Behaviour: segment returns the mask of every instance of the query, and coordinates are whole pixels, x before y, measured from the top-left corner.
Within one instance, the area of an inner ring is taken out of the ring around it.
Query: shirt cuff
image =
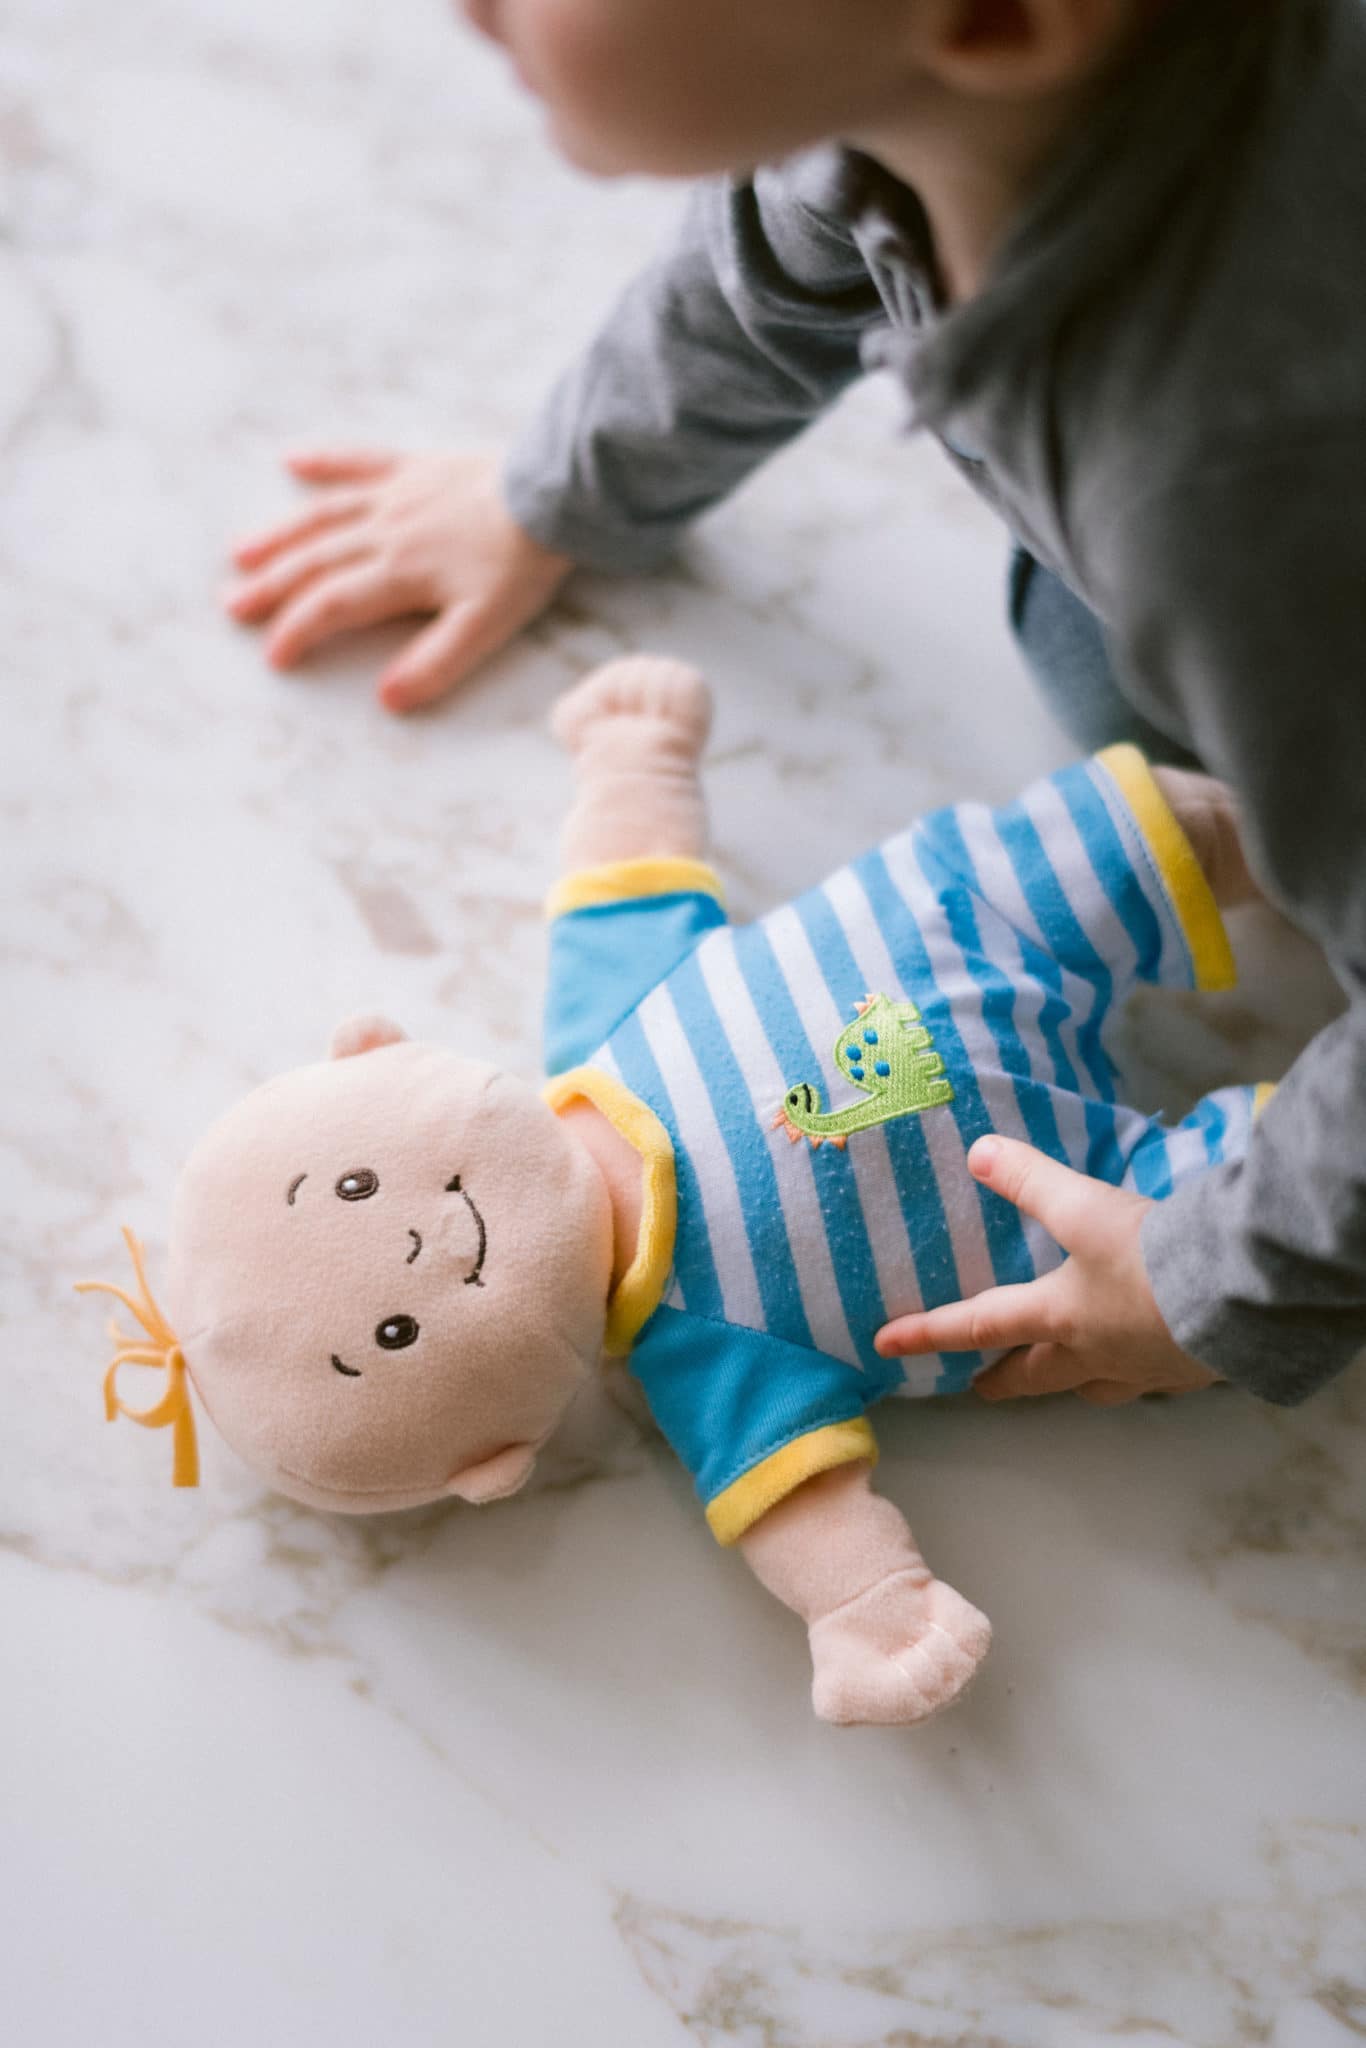
[[[689,857],[652,855],[612,862],[563,877],[551,890],[543,906],[548,921],[573,911],[669,895],[706,895],[724,908],[723,885],[714,870],[704,862]]]
[[[871,1426],[864,1416],[823,1426],[791,1441],[761,1461],[715,1496],[706,1507],[707,1522],[723,1547],[735,1544],[765,1513],[810,1478],[848,1463],[877,1461],[877,1447]]]
[[[690,521],[684,520],[663,526],[640,520],[617,524],[576,507],[571,490],[548,476],[536,452],[534,439],[528,451],[514,450],[505,465],[501,481],[504,504],[517,525],[543,548],[570,558],[577,566],[609,574],[645,574],[663,566],[677,547]]]
[[[1120,792],[1137,827],[1189,949],[1197,990],[1225,990],[1237,985],[1237,972],[1223,917],[1196,854],[1142,752],[1128,743],[1105,748],[1096,758]]]
[[[1343,1337],[1334,1317],[1310,1305],[1253,1299],[1250,1285],[1237,1292],[1229,1283],[1241,1266],[1235,1249],[1231,1258],[1220,1211],[1227,1199],[1226,1177],[1238,1171],[1236,1164],[1200,1176],[1153,1205],[1141,1224],[1141,1248],[1156,1304],[1175,1343],[1214,1373],[1273,1406],[1297,1407],[1351,1364],[1359,1349],[1355,1337]]]

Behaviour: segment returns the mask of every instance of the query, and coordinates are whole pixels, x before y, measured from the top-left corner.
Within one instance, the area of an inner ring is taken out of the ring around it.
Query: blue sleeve
[[[552,898],[544,1035],[545,1071],[552,1077],[586,1061],[658,983],[688,956],[706,933],[726,922],[716,879],[701,863],[689,860],[623,862],[571,878]]]
[[[691,1475],[715,1533],[725,1541],[805,1477],[853,1458],[876,1455],[864,1419],[867,1410],[904,1381],[900,1360],[881,1361],[871,1370],[850,1366],[822,1352],[761,1332],[660,1306],[642,1332],[629,1360],[659,1427]],[[773,1470],[779,1454],[802,1443],[811,1449],[785,1469]]]

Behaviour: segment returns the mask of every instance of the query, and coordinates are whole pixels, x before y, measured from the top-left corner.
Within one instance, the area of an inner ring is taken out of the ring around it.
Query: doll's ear
[[[334,1031],[329,1048],[332,1059],[346,1058],[405,1040],[407,1035],[400,1027],[384,1017],[371,1014],[363,1014],[346,1019]]]
[[[535,1464],[536,1448],[533,1444],[520,1443],[510,1445],[481,1462],[458,1471],[447,1482],[446,1491],[474,1504],[481,1504],[514,1494],[525,1484]]]

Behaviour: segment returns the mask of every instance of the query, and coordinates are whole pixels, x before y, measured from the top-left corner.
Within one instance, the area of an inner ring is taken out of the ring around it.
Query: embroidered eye
[[[349,1170],[336,1181],[335,1192],[338,1197],[346,1201],[358,1201],[368,1198],[378,1190],[379,1184],[377,1175],[369,1168]]]
[[[417,1340],[419,1333],[419,1325],[411,1315],[401,1314],[388,1317],[375,1330],[375,1341],[381,1349],[392,1351],[407,1348]]]

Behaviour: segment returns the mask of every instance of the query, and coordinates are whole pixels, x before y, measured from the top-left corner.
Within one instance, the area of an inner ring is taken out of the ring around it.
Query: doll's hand
[[[925,1719],[955,1698],[973,1675],[990,1645],[991,1629],[985,1617],[929,1570],[899,1509],[872,1490],[868,1463],[858,1460],[812,1477],[762,1515],[739,1539],[743,1555],[760,1582],[806,1621],[813,1664],[813,1704],[818,1717],[834,1723],[908,1724]]]
[[[1218,1377],[1176,1345],[1154,1299],[1141,1252],[1140,1231],[1149,1200],[1081,1175],[1019,1141],[989,1137],[974,1144],[968,1162],[974,1177],[1041,1223],[1070,1255],[1061,1266],[1033,1283],[990,1289],[969,1300],[894,1320],[877,1333],[877,1351],[887,1356],[1009,1348],[1009,1355],[975,1381],[975,1390],[989,1400],[1072,1390],[1096,1405],[1122,1404],[1149,1392],[1185,1392],[1208,1386]]]
[[[702,858],[707,839],[705,807],[698,769],[710,722],[710,695],[701,677],[684,663],[664,657],[632,655],[601,666],[557,701],[551,716],[552,731],[573,757],[576,797],[561,837],[562,861],[567,874],[605,863],[649,857]]]
[[[387,666],[377,684],[380,700],[390,711],[408,711],[444,696],[544,610],[573,566],[568,558],[543,548],[514,522],[503,501],[497,457],[454,454],[406,456],[382,452],[326,450],[290,455],[286,465],[297,478],[320,487],[302,512],[240,542],[232,557],[244,576],[224,598],[229,613],[246,624],[273,621],[266,651],[275,667],[290,668],[314,647],[338,634],[414,613],[435,614]]]
[[[971,1680],[990,1646],[991,1628],[985,1617],[952,1588],[923,1568],[898,1571],[808,1627],[813,1665],[813,1706],[819,1719],[838,1724],[909,1724],[922,1721],[952,1702]]]
[[[642,655],[619,658],[592,672],[556,702],[550,723],[557,739],[576,757],[607,742],[656,747],[662,745],[691,763],[700,758],[710,729],[712,700],[706,683],[693,667],[669,657]]]

